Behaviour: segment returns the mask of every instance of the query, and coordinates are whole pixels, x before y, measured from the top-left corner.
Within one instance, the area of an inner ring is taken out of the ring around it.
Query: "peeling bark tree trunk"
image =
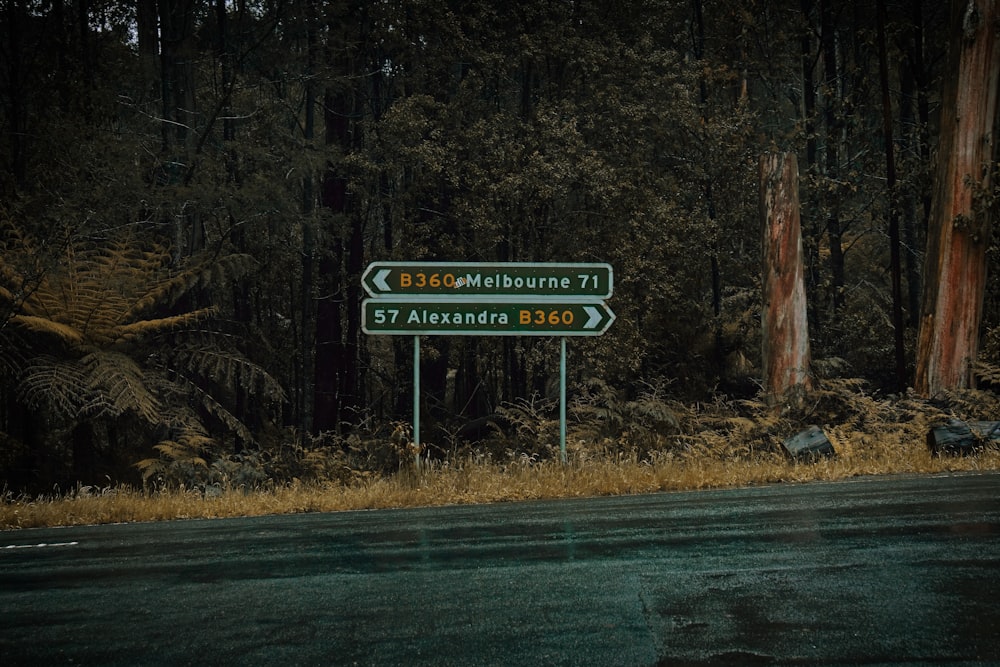
[[[941,130],[925,266],[925,287],[918,344],[915,389],[920,394],[933,395],[942,390],[966,388],[974,385],[971,366],[977,356],[986,276],[986,252],[990,237],[990,222],[986,209],[976,205],[976,193],[989,191],[994,148],[992,132],[997,110],[998,76],[1000,72],[1000,42],[996,27],[1000,17],[1000,0],[956,0],[952,3],[950,51],[941,115]]]
[[[764,388],[770,401],[779,402],[794,390],[808,390],[811,385],[809,373],[810,355],[799,209],[797,160],[794,153],[768,153],[760,158],[760,213],[763,230],[763,280],[762,347],[764,374]]]

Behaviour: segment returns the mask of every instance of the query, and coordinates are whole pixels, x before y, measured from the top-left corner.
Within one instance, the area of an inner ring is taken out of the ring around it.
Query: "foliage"
[[[661,387],[649,387],[631,400],[623,399],[622,392],[593,377],[582,386],[569,411],[574,421],[572,431],[567,437],[585,448],[588,442],[609,454],[631,451],[640,460],[648,459],[652,453],[670,448],[675,436],[680,433],[680,425],[676,413],[677,407],[670,404],[665,398]]]
[[[69,244],[60,266],[48,270],[25,296],[18,295],[24,283],[16,270],[1,261],[5,281],[0,286],[0,299],[13,313],[0,333],[1,353],[16,400],[25,409],[70,432],[88,423],[134,419],[150,434],[163,429],[181,432],[177,443],[168,437],[157,446],[162,451],[195,450],[209,439],[202,425],[209,417],[248,443],[254,441],[251,431],[222,404],[241,389],[271,400],[283,400],[282,390],[263,368],[243,357],[222,332],[208,326],[217,313],[216,307],[186,308],[179,302],[194,290],[223,285],[253,268],[254,261],[248,256],[204,257],[172,270],[169,255],[158,248],[143,249],[127,238],[101,246],[81,240]],[[204,460],[193,456],[172,457],[204,465]],[[15,255],[28,249],[7,246]],[[199,406],[201,414],[187,409],[187,405]]]
[[[416,451],[409,439],[409,424],[395,423],[389,429],[377,428],[371,432],[359,431],[345,437],[330,432],[315,437],[286,430],[269,431],[263,438],[260,448],[236,454],[227,453],[217,440],[193,431],[181,434],[176,440],[162,441],[155,446],[157,456],[144,459],[137,464],[142,472],[143,487],[149,491],[187,489],[210,495],[236,489],[246,492],[274,489],[286,485],[344,485],[388,477],[414,468]]]
[[[397,470],[413,457],[390,436],[410,416],[412,367],[406,341],[376,340],[361,333],[361,272],[370,260],[607,261],[614,267],[616,324],[602,337],[573,340],[571,360],[571,445],[580,455],[607,452],[641,459],[725,450],[731,440],[762,451],[786,422],[759,406],[760,241],[757,214],[757,157],[774,148],[799,153],[813,352],[846,363],[825,380],[816,415],[846,408],[855,401],[826,382],[861,375],[870,397],[891,378],[890,287],[882,156],[871,138],[880,127],[871,3],[849,0],[822,17],[817,3],[751,0],[546,2],[298,0],[274,3],[186,3],[7,3],[0,72],[0,446],[39,485],[71,477],[73,426],[89,423],[95,451],[139,459],[148,483],[204,488],[225,479],[265,485],[291,479],[342,479]],[[551,393],[553,342],[534,338],[436,338],[424,342],[425,433],[443,433],[449,444],[423,452],[436,460],[460,451],[500,460],[551,458],[557,437]],[[927,111],[937,105],[947,3],[888,6],[902,210],[909,262],[919,267],[934,126]],[[906,277],[906,287],[918,293],[919,269]],[[835,44],[834,62],[824,58],[823,44]]]
[[[508,453],[536,458],[550,458],[557,454],[559,443],[559,420],[552,417],[555,406],[554,401],[541,399],[537,394],[529,398],[519,398],[512,402],[499,405],[495,425],[501,435],[500,440]]]

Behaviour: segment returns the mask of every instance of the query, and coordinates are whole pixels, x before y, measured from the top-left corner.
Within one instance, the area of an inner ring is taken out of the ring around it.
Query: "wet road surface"
[[[0,532],[0,663],[7,665],[280,665],[973,665],[1000,664],[1000,473],[864,478],[842,482],[581,500]]]

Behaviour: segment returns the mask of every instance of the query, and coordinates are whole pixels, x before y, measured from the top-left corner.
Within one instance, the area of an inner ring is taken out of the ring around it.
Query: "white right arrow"
[[[391,274],[391,269],[382,268],[376,273],[373,279],[374,284],[381,292],[390,292],[393,291],[385,279]]]
[[[603,314],[597,307],[587,305],[589,306],[583,306],[589,318],[584,327],[586,329],[591,329],[597,326],[603,318]]]

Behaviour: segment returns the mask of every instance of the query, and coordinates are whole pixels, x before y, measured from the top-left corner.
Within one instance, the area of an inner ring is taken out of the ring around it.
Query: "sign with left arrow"
[[[454,298],[492,298],[503,300],[513,297],[538,300],[553,299],[573,299],[588,300],[609,298],[613,291],[613,269],[608,263],[455,262],[408,262],[380,261],[369,265],[362,276],[362,286],[372,298],[422,299],[431,297]]]
[[[423,335],[594,336],[604,334],[615,320],[615,315],[603,301],[584,301],[482,300],[432,299],[421,300],[374,298],[363,301],[362,330],[368,334],[398,335],[402,334]]]

